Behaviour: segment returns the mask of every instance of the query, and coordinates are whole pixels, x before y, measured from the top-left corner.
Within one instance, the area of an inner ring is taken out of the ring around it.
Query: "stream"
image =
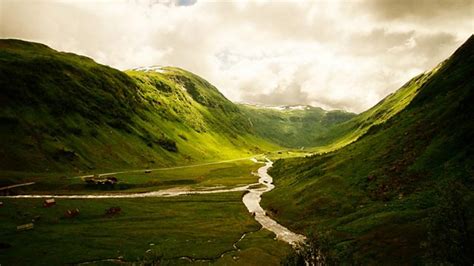
[[[262,194],[272,190],[275,186],[273,184],[273,179],[267,172],[273,163],[267,159],[266,165],[258,169],[258,174],[259,178],[258,182],[264,186],[260,188],[249,188],[247,193],[243,196],[243,202],[249,211],[254,214],[254,219],[258,222],[266,229],[274,233],[275,233],[277,239],[281,240],[290,244],[293,248],[297,248],[304,244],[306,237],[302,235],[294,233],[285,227],[281,225],[274,220],[267,216],[265,210],[261,207],[260,203]]]

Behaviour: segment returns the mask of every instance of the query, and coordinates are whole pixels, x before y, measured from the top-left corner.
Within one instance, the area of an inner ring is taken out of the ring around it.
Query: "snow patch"
[[[151,66],[147,67],[141,67],[135,68],[132,70],[137,71],[150,72],[165,73],[166,71],[167,70],[160,66]]]
[[[309,109],[309,107],[304,105],[301,105],[297,106],[289,106],[287,107],[291,110],[304,110]]]
[[[250,104],[244,103],[247,105],[253,106],[259,108],[276,110],[280,111],[297,110],[310,110],[311,108],[311,106],[307,105],[283,105],[275,106],[256,104]]]

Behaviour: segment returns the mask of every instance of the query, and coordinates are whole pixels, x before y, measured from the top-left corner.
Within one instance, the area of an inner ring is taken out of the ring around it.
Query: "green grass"
[[[92,59],[68,53],[58,52],[43,45],[16,40],[0,40],[0,81],[3,104],[0,112],[2,147],[0,151],[0,171],[10,173],[69,173],[95,170],[99,171],[179,165],[244,157],[264,151],[279,149],[279,146],[252,133],[247,119],[237,106],[228,100],[213,86],[201,78],[189,72],[176,68],[167,68],[165,73],[134,71],[123,72],[95,63]]]
[[[15,40],[0,40],[0,82],[3,106],[0,112],[0,136],[3,142],[0,151],[0,186],[37,180],[36,186],[20,188],[19,192],[104,193],[84,186],[81,180],[65,178],[79,174],[185,165],[251,156],[264,153],[273,160],[279,159],[271,171],[277,187],[263,197],[263,204],[270,214],[283,224],[310,237],[311,243],[321,251],[329,264],[419,264],[428,263],[463,264],[472,262],[474,215],[472,208],[474,201],[473,117],[474,85],[472,81],[474,41],[473,36],[451,58],[434,69],[416,77],[372,108],[358,116],[338,111],[330,113],[318,108],[301,111],[277,111],[233,104],[204,79],[179,68],[164,67],[164,73],[136,71],[120,72],[81,56],[57,52],[43,45]],[[289,252],[288,246],[272,240],[273,236],[264,230],[253,233],[238,243],[241,252],[232,251],[232,245],[246,231],[256,231],[259,227],[242,204],[239,193],[157,199],[61,200],[56,208],[42,209],[39,200],[5,200],[5,207],[0,208],[0,242],[11,244],[12,248],[0,249],[0,263],[30,264],[44,259],[44,264],[60,264],[123,256],[129,261],[146,260],[163,255],[162,261],[172,264],[184,263],[175,257],[214,258],[225,251],[231,251],[214,262],[224,264],[275,264]],[[117,175],[122,183],[114,192],[146,191],[179,186],[202,187],[255,183],[256,178],[250,174],[257,166],[248,160],[178,169],[156,170],[149,174],[137,172]],[[15,225],[29,221],[38,214],[42,217],[33,231],[15,232]],[[113,218],[103,218],[104,209],[114,205],[122,206],[123,214]],[[65,209],[79,207],[82,212],[76,220],[60,219]],[[300,147],[305,146],[303,150],[281,150]]]
[[[7,265],[43,265],[75,263],[121,256],[128,261],[143,260],[148,249],[155,255],[161,255],[163,260],[170,263],[182,256],[188,256],[194,258],[215,258],[225,251],[233,250],[232,245],[245,233],[259,230],[260,226],[247,211],[241,200],[241,192],[210,195],[188,196],[167,198],[76,200],[57,200],[57,205],[50,208],[42,208],[42,200],[30,199],[4,199],[5,206],[0,209],[0,242],[10,244],[10,248],[0,250],[0,263]],[[275,240],[266,233],[259,231],[255,236],[251,235],[240,243],[243,251],[233,253],[243,260],[253,260],[256,251],[264,257],[270,257],[277,265],[280,258],[290,250],[289,246]],[[16,225],[30,222],[35,216],[41,216],[32,231],[16,232]],[[79,207],[81,213],[77,218],[71,219],[62,218],[65,210]],[[113,206],[121,206],[122,213],[114,217],[105,217],[104,210]],[[224,258],[229,262],[233,259]]]
[[[268,265],[277,265],[291,250],[290,246],[282,242],[274,240],[274,234],[261,229],[259,225],[248,212],[241,201],[241,192],[209,195],[183,196],[171,198],[116,199],[86,200],[58,200],[58,205],[51,208],[42,208],[42,200],[22,199],[2,199],[5,205],[0,211],[0,216],[4,218],[0,223],[0,242],[10,244],[11,248],[0,250],[0,263],[21,265],[36,264],[61,264],[121,257],[129,261],[149,261],[159,258],[164,265],[186,264],[187,262],[178,258],[184,256],[200,259],[212,259],[211,262],[221,265],[238,264],[243,263],[257,265],[264,262]],[[108,193],[149,191],[179,186],[199,187],[230,186],[255,183],[257,178],[252,173],[262,164],[257,164],[247,159],[235,161],[170,169],[158,169],[148,173],[140,172],[114,175],[122,182],[128,184],[130,188],[125,190],[107,190]],[[39,183],[32,186],[21,188],[20,193],[44,193],[101,194],[105,191],[86,188],[81,179],[58,178],[57,176],[41,176],[34,180]],[[32,231],[16,232],[14,226],[28,222],[36,216],[42,216]],[[122,214],[112,218],[104,217],[104,210],[113,206],[121,206]],[[81,214],[75,219],[67,219],[61,218],[66,209],[80,208]],[[232,245],[244,232],[253,232],[237,244],[240,251],[234,250]],[[24,255],[30,250],[34,250],[33,255],[39,259]],[[225,256],[219,256],[226,251]]]
[[[238,252],[231,252],[217,261],[216,265],[279,265],[284,257],[288,255],[292,250],[290,246],[280,241],[275,240],[275,235],[269,231],[263,230],[247,234],[245,238],[236,244],[240,251]]]
[[[296,147],[316,145],[319,137],[333,126],[350,118],[353,114],[337,111],[326,112],[319,108],[311,108],[307,110],[279,111],[235,105],[223,96],[213,85],[194,74],[179,68],[165,67],[161,72],[129,71],[124,72],[95,63],[92,59],[70,53],[58,52],[44,45],[17,40],[0,40],[0,82],[4,104],[0,112],[0,135],[3,141],[0,151],[0,173],[4,176],[21,176],[26,173],[35,174],[59,173],[64,174],[137,168],[170,166],[237,158],[280,149],[281,145]],[[295,143],[286,142],[293,139]]]
[[[264,195],[262,203],[279,222],[313,237],[316,245],[324,251],[328,260],[334,263],[367,264],[413,264],[434,263],[461,264],[472,261],[474,242],[471,236],[474,228],[474,218],[473,205],[474,147],[472,142],[474,129],[473,110],[470,105],[474,97],[474,84],[470,76],[474,69],[474,38],[471,37],[453,56],[434,70],[416,78],[373,108],[349,121],[367,121],[370,126],[353,131],[355,135],[362,134],[356,141],[333,152],[300,158],[293,158],[277,161],[269,173],[274,177],[275,189]]]
[[[248,118],[252,126],[252,130],[258,135],[284,147],[291,148],[306,148],[325,145],[331,140],[332,130],[355,116],[355,114],[343,111],[326,111],[318,107],[305,106],[303,110],[299,109],[287,109],[279,110],[249,105],[240,104],[239,106]]]
[[[390,94],[373,107],[349,120],[334,125],[326,134],[321,137],[321,141],[322,145],[309,149],[314,153],[323,154],[339,149],[356,141],[370,130],[371,128],[384,123],[404,109],[414,98],[418,93],[422,85],[430,79],[438,71],[442,64],[440,64],[432,70],[417,76],[413,78],[394,93]]]
[[[246,159],[224,162],[219,162],[200,165],[192,165],[174,168],[166,168],[154,169],[151,173],[147,173],[143,170],[132,170],[129,172],[111,175],[118,178],[119,182],[114,187],[110,188],[88,186],[82,178],[74,176],[58,175],[21,176],[16,179],[9,180],[13,183],[32,182],[37,182],[33,185],[15,189],[16,193],[55,194],[100,194],[105,192],[110,193],[121,193],[144,192],[152,191],[174,187],[185,187],[190,189],[194,189],[214,187],[232,187],[256,183],[258,178],[253,173],[263,164],[257,164],[247,158]]]
[[[242,161],[225,163],[214,165],[208,165],[186,168],[165,170],[156,170],[151,173],[121,174],[115,176],[124,182],[134,184],[156,184],[171,182],[180,182],[186,184],[186,183],[202,187],[225,186],[233,186],[254,183],[256,182],[256,177],[250,173],[255,172],[262,164],[257,164],[247,159]]]

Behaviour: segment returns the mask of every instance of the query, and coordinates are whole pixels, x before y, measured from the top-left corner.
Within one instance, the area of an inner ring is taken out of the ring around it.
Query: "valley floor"
[[[42,207],[46,185],[30,185],[25,192],[37,194],[18,198],[2,198],[4,206],[0,208],[0,245],[0,263],[20,265],[49,264],[105,263],[114,260],[184,264],[190,263],[205,264],[277,265],[292,250],[289,244],[275,239],[282,239],[294,245],[300,240],[296,234],[291,242],[280,235],[282,231],[277,231],[278,236],[264,229],[256,220],[260,221],[265,215],[263,210],[252,215],[241,202],[245,191],[250,190],[259,195],[268,190],[262,189],[265,185],[270,186],[271,180],[261,178],[260,186],[256,185],[255,171],[260,167],[259,175],[263,175],[271,164],[264,167],[248,159],[243,161],[232,161],[188,167],[155,170],[151,173],[138,172],[116,173],[116,178],[131,185],[141,184],[144,186],[114,191],[95,190],[78,183],[81,178],[71,178],[64,182],[72,182],[75,195],[55,196],[57,202],[55,206],[48,208]],[[16,226],[33,222],[35,228],[25,231],[15,231]],[[66,218],[65,212],[78,208],[81,214],[73,218]],[[112,207],[120,207],[121,211],[117,214],[107,215],[106,210]],[[274,226],[284,227],[274,222],[268,223],[264,227],[271,230]],[[59,188],[60,194],[65,191],[63,183]],[[146,192],[156,188],[166,188],[154,192]],[[187,184],[182,180],[193,180],[192,184]],[[174,184],[174,189],[165,189]],[[292,233],[286,229],[285,235]],[[186,185],[177,188],[180,183]]]

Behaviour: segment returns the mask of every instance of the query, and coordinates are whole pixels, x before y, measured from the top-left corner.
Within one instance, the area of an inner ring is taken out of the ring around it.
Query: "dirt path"
[[[6,190],[18,187],[27,186],[35,184],[35,182],[29,182],[27,183],[17,184],[4,187],[2,187],[1,186],[0,191],[5,190]]]
[[[135,193],[120,193],[122,194],[113,193],[97,195],[86,195],[88,194],[80,195],[70,195],[40,194],[36,195],[32,194],[17,195],[7,196],[0,196],[0,198],[46,198],[69,199],[99,199],[122,198],[138,198],[161,197],[172,197],[184,195],[201,194],[206,194],[223,193],[230,192],[247,191],[249,187],[256,184],[249,184],[249,185],[234,187],[235,188],[221,189],[213,187],[196,190],[189,189],[184,187],[180,187],[149,192]]]

